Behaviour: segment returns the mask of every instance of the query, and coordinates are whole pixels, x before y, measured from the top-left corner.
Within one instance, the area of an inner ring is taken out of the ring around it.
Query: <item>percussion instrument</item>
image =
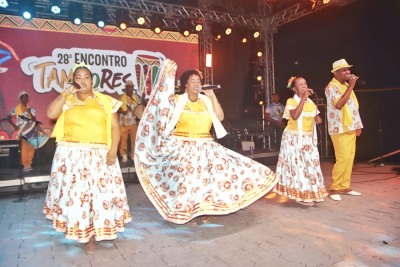
[[[133,114],[139,119],[141,119],[145,108],[145,106],[141,104],[139,105],[137,105],[133,110]]]
[[[31,121],[23,125],[19,131],[19,136],[20,136],[30,143],[36,150],[44,145],[45,145],[49,138],[49,135],[46,134],[41,131],[37,131],[36,125],[36,121]]]

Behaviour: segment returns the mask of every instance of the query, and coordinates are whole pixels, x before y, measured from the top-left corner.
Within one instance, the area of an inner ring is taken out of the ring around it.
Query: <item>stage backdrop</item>
[[[69,22],[63,21],[36,19],[27,21],[20,17],[0,15],[0,139],[15,139],[16,133],[5,119],[10,113],[11,109],[19,103],[18,95],[20,91],[25,90],[30,94],[30,104],[36,111],[37,120],[42,122],[41,127],[51,132],[54,123],[47,118],[46,111],[48,104],[61,92],[67,88],[68,82],[72,77],[72,70],[75,64],[83,62],[91,66],[91,70],[94,74],[94,81],[95,89],[118,98],[123,92],[124,85],[126,80],[132,80],[139,94],[148,97],[153,87],[162,63],[167,58],[173,59],[178,65],[177,78],[180,73],[189,68],[198,68],[199,64],[198,45],[198,35],[191,35],[187,38],[176,32],[162,32],[159,36],[148,29],[130,28],[124,31],[114,26],[107,26],[101,29],[93,24],[84,24],[77,26]]]

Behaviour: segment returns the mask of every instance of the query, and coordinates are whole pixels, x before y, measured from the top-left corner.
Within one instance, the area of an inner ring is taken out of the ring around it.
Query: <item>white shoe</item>
[[[340,195],[338,194],[331,194],[330,197],[332,200],[337,201],[341,201],[342,200]]]
[[[127,155],[123,155],[122,158],[122,163],[127,163],[128,161]]]
[[[362,194],[356,191],[352,190],[352,191],[347,192],[348,195],[357,196],[361,196]]]
[[[26,173],[27,173],[33,170],[31,166],[30,165],[26,165],[25,167],[24,165],[23,172]]]

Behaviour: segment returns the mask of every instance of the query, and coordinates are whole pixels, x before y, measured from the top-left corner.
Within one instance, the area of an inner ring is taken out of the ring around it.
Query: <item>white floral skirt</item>
[[[228,149],[210,139],[176,137],[172,135],[165,136],[163,132],[174,111],[174,88],[175,72],[168,73],[164,67],[161,72],[160,81],[153,92],[138,127],[134,160],[137,174],[142,187],[150,200],[164,219],[177,224],[183,224],[198,216],[205,215],[222,215],[234,212],[249,205],[266,194],[275,186],[277,179],[274,173],[267,167],[249,158]]]
[[[324,183],[323,175],[321,169],[318,149],[316,145],[317,141],[313,137],[311,132],[307,133],[308,132],[303,133],[301,149],[298,147],[299,141],[299,137],[298,132],[285,129],[283,133],[282,138],[277,166],[275,171],[279,180],[274,190],[277,194],[286,196],[290,199],[305,202],[322,202],[324,197],[328,196]]]
[[[65,233],[67,239],[74,239],[81,243],[86,243],[93,235],[97,241],[104,240],[111,240],[117,238],[117,232],[124,232],[124,225],[132,220],[129,208],[123,179],[118,161],[112,165],[106,165],[107,148],[79,147],[75,145],[71,146],[64,144],[58,144],[55,153],[52,165],[50,178],[43,212],[47,218],[53,220],[53,228],[57,231]]]

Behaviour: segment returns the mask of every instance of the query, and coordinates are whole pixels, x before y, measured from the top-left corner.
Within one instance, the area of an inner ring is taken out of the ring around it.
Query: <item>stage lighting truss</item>
[[[93,22],[100,28],[104,28],[107,23],[107,12],[105,7],[103,6],[94,6],[93,9]]]
[[[51,3],[50,10],[53,14],[57,14],[56,15],[61,13],[61,0],[52,0]]]
[[[8,1],[6,0],[0,0],[0,7],[3,8],[7,8],[9,5]]]
[[[83,8],[83,4],[81,3],[74,2],[70,2],[68,8],[68,10],[69,20],[76,25],[80,25],[83,21],[83,12],[84,14]]]
[[[36,0],[20,0],[18,8],[19,8],[19,15],[23,17],[24,19],[29,20],[33,17],[35,17],[36,12],[35,1]]]

